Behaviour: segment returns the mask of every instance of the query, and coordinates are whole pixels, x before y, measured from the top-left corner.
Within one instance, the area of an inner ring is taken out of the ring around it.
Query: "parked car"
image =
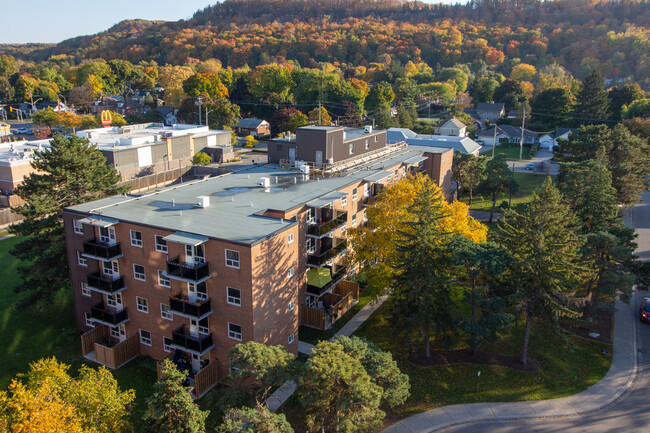
[[[27,131],[26,128],[18,128],[14,130],[14,134],[26,134]]]
[[[525,170],[528,170],[533,171],[534,169],[534,165],[533,163],[529,163],[524,166]]]
[[[650,323],[650,297],[645,297],[642,302],[641,304],[640,311],[640,319],[642,322],[646,322]]]

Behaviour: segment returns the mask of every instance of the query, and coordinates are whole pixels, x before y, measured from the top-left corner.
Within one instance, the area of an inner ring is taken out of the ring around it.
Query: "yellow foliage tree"
[[[370,264],[367,268],[367,273],[370,285],[376,295],[382,292],[388,285],[393,276],[394,271],[391,266],[397,259],[395,247],[395,240],[403,233],[409,233],[409,227],[406,223],[414,221],[415,215],[411,213],[410,208],[416,197],[424,191],[426,185],[433,182],[428,176],[420,174],[416,176],[409,176],[392,185],[385,187],[379,196],[375,204],[367,208],[367,216],[370,222],[369,228],[362,226],[349,230],[352,252],[349,256],[351,262],[359,263],[364,262]],[[443,198],[441,203],[445,216],[440,223],[442,229],[451,233],[463,235],[474,242],[485,242],[487,238],[487,227],[469,215],[469,207],[461,202],[448,203]],[[433,184],[431,191],[438,192],[439,188]]]
[[[531,82],[535,79],[537,72],[536,68],[532,65],[522,63],[513,67],[511,73],[510,78],[517,81],[527,81]]]

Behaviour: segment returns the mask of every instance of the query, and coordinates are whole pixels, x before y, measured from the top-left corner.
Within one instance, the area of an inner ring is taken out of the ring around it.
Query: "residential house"
[[[109,96],[104,96],[92,103],[89,108],[92,114],[96,115],[101,113],[103,111],[112,111],[122,115],[123,116],[127,116],[137,114],[143,114],[151,109],[149,106],[144,105],[137,101],[130,99],[125,100],[121,97]]]
[[[236,126],[236,132],[241,135],[251,135],[257,137],[271,134],[270,125],[267,121],[261,119],[253,118],[244,118],[239,120],[238,124]]]
[[[178,120],[176,116],[178,114],[178,110],[172,107],[159,106],[155,109],[163,116],[165,125],[170,126],[177,124]]]
[[[510,125],[497,125],[497,146],[504,141],[511,143],[520,143],[521,139],[521,127],[517,127]],[[494,141],[494,127],[486,130],[477,131],[477,138],[485,145],[493,146]],[[540,133],[524,129],[524,144],[530,145],[534,144]]]
[[[491,102],[489,103],[478,103],[476,107],[476,117],[481,120],[495,121],[501,118],[505,117],[505,105],[502,103],[497,103]]]
[[[63,213],[77,326],[82,332],[82,352],[86,359],[117,368],[140,354],[159,360],[169,359],[187,371],[195,396],[200,397],[229,372],[227,353],[236,344],[250,341],[283,346],[295,356],[298,352],[299,325],[328,329],[358,300],[358,285],[347,278],[358,270],[344,258],[348,249],[347,230],[367,223],[365,206],[373,202],[381,189],[413,172],[427,171],[428,157],[420,150],[411,150],[405,145],[385,145],[360,157],[346,145],[323,154],[323,161],[334,157],[341,170],[316,166],[317,146],[301,140],[331,138],[322,144],[329,147],[343,131],[308,127],[297,136],[296,148],[304,163],[260,165],[247,170],[175,186],[142,196],[116,196],[67,208]],[[450,177],[452,151],[445,149],[435,154],[445,158],[441,173],[433,173],[438,179]],[[385,138],[385,132],[379,130],[372,137]],[[287,150],[275,148],[272,152],[289,155]],[[357,134],[364,138],[364,129]]]
[[[466,125],[462,122],[453,116],[449,116],[438,124],[435,128],[435,133],[438,135],[447,136],[464,137],[467,135],[466,130]]]
[[[545,133],[539,137],[539,141],[540,149],[545,149],[549,151],[553,151],[553,148],[559,144],[560,139],[568,140],[570,134],[574,133],[578,130],[574,128],[557,128],[556,132],[550,133]]]

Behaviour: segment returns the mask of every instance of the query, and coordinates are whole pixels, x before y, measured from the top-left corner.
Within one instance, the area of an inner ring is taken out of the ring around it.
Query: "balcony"
[[[119,277],[115,279],[105,276],[100,274],[100,272],[95,272],[87,276],[87,284],[89,289],[98,292],[111,295],[122,291],[126,289],[123,277]]]
[[[210,276],[209,268],[207,263],[189,263],[181,262],[180,257],[176,257],[167,261],[167,277],[169,278],[196,283],[197,283],[207,280]]]
[[[195,302],[189,300],[187,297],[183,296],[181,291],[180,291],[170,296],[169,300],[170,310],[175,314],[200,320],[206,317],[212,313],[210,301],[209,299]]]
[[[110,261],[122,257],[120,243],[110,244],[99,241],[95,239],[88,241],[84,241],[83,244],[84,256],[93,259],[105,261]]]
[[[343,211],[344,212],[339,212],[335,218],[325,221],[321,220],[320,222],[308,225],[307,232],[308,235],[318,237],[322,237],[326,235],[330,232],[343,225],[347,223],[347,212]]]
[[[321,246],[321,251],[317,254],[311,254],[307,256],[307,264],[310,266],[321,267],[327,264],[327,262],[331,260],[343,252],[347,249],[347,240],[338,238],[328,242],[323,246]],[[325,241],[323,239],[321,242]]]
[[[173,345],[178,349],[192,353],[200,356],[210,351],[214,346],[212,337],[212,333],[206,336],[196,337],[192,336],[188,333],[187,333],[184,324],[182,326],[173,331],[172,334]]]
[[[319,296],[327,292],[339,282],[347,275],[348,267],[341,266],[332,276],[331,274],[331,280],[323,285],[322,285],[316,280],[313,281],[313,284],[310,284],[309,275],[308,273],[308,278],[307,293]],[[330,273],[334,271],[330,267]]]
[[[126,308],[116,312],[108,310],[103,304],[103,301],[91,308],[91,316],[94,321],[108,326],[115,327],[121,325],[129,320]]]

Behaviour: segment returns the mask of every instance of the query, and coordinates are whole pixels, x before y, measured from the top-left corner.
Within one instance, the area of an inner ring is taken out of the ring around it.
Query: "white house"
[[[466,130],[466,125],[462,122],[453,116],[449,116],[449,117],[442,121],[439,125],[435,127],[435,132],[437,135],[446,136],[464,137],[467,135]]]
[[[539,141],[540,149],[545,149],[549,151],[553,151],[553,147],[558,145],[560,139],[568,140],[570,134],[574,133],[577,129],[569,128],[559,128],[553,133],[545,133],[539,137]]]

